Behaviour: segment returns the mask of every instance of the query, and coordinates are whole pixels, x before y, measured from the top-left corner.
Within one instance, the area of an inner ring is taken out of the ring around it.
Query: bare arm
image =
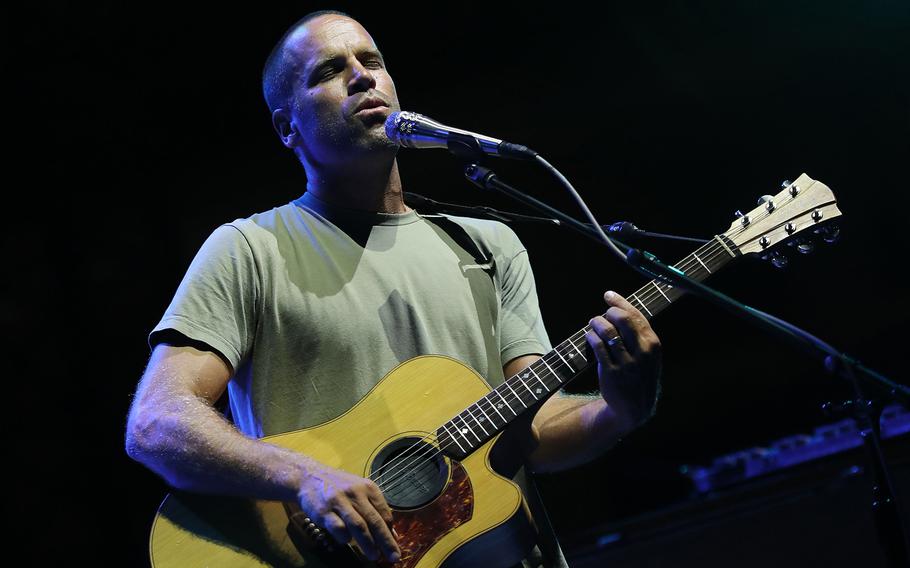
[[[232,373],[230,367],[216,354],[191,347],[179,347],[162,344],[156,347],[141,381],[128,417],[126,447],[128,454],[161,476],[173,487],[196,492],[237,495],[266,500],[297,501],[305,512],[340,542],[347,542],[354,538],[368,557],[375,559],[379,545],[387,558],[400,551],[390,530],[391,511],[374,482],[329,467],[304,455],[244,436],[212,407],[224,391]]]
[[[596,356],[600,396],[570,396],[557,393],[541,406],[531,424],[531,443],[526,451],[531,468],[535,471],[553,471],[570,468],[596,458],[615,444],[619,438],[640,425],[653,415],[658,395],[661,370],[660,342],[646,318],[623,297],[608,291],[603,297],[610,307],[604,315],[590,320],[592,331],[586,332],[586,340]],[[533,355],[517,358],[503,367],[507,377],[512,376],[540,357]]]
[[[212,406],[224,391],[232,373],[230,367],[214,353],[189,347],[179,347],[162,344],[156,347],[138,389],[129,414],[126,437],[126,448],[129,455],[160,475],[173,487],[196,492],[250,496],[263,499],[294,500],[306,465],[304,457],[287,450],[248,438],[237,430]]]
[[[559,391],[544,403],[537,412],[531,424],[532,440],[529,450],[528,461],[531,468],[535,472],[564,470],[591,461],[602,454],[615,444],[623,433],[616,416],[599,394],[585,395],[567,395]],[[515,358],[504,367],[505,376],[510,377],[540,358],[539,354]]]

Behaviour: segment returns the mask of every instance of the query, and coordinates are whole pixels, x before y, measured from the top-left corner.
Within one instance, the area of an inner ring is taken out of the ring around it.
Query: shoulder
[[[216,231],[230,234],[231,238],[244,240],[252,250],[257,251],[265,247],[273,246],[289,235],[300,223],[300,219],[304,212],[292,202],[264,211],[255,213],[247,217],[237,218],[218,227]]]
[[[440,215],[460,226],[473,239],[482,247],[498,256],[510,259],[519,253],[525,251],[525,247],[513,229],[500,221],[451,215]]]

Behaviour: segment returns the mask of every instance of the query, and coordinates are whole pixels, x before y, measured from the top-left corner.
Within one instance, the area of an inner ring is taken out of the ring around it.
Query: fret
[[[531,374],[535,375],[534,376],[549,393],[549,388],[541,379],[531,366],[528,367],[528,368]]]
[[[545,366],[546,366],[550,373],[556,377],[558,382],[562,382],[561,378],[554,369],[550,366],[545,357],[542,357],[539,361],[543,362]],[[549,392],[549,388],[544,384],[545,389]],[[534,371],[531,367],[532,374]],[[538,374],[534,373],[536,377]],[[540,380],[539,376],[537,380]],[[540,382],[543,383],[543,381]]]
[[[635,293],[631,293],[631,297],[638,301],[638,302],[643,309],[648,313],[649,317],[653,317],[653,313],[650,311],[645,303],[641,301]]]
[[[659,285],[656,280],[652,280],[651,282],[661,295],[665,296],[664,297],[667,301],[669,303],[671,302],[670,298],[662,291]]]
[[[506,405],[507,408],[516,416],[518,416],[517,412],[512,408],[504,398],[499,390],[499,388],[493,390],[496,392],[499,396],[502,401],[502,403]]]
[[[551,388],[546,385],[548,384],[543,381],[534,369],[533,367],[528,367],[528,369],[534,377],[543,387],[544,392],[549,393]],[[537,394],[543,394],[538,387]],[[545,366],[546,365],[547,361],[544,361]]]
[[[448,432],[448,424],[450,423],[446,423],[444,424],[443,425],[443,429],[448,436],[452,439],[462,452],[467,453],[467,452],[464,448],[459,442],[455,436]],[[454,423],[453,426],[454,428]]]
[[[578,347],[578,346],[575,345],[574,341],[568,341],[585,362],[587,362],[587,359]],[[581,340],[584,340],[583,336]]]
[[[558,347],[554,350],[559,357],[562,361],[569,369],[573,374],[577,372],[575,368],[571,365],[569,363],[566,358],[562,356],[563,355],[559,352],[559,348]]]
[[[507,381],[504,382],[511,392],[512,392],[525,408],[528,408],[521,398],[512,387],[507,380]]]
[[[469,416],[474,419],[476,425],[483,431],[486,436],[489,436],[489,432],[485,429],[482,423],[482,420],[478,419],[471,410],[470,406],[467,410]],[[476,404],[471,406],[478,406]]]
[[[692,256],[704,267],[706,271],[710,274],[712,273],[708,266],[697,256],[698,255],[694,253],[690,256]]]
[[[536,401],[538,398],[539,397],[535,396],[533,392],[524,381],[519,378],[519,382],[521,382],[532,396]]]
[[[476,434],[468,425],[465,419],[459,413],[459,417],[461,418],[464,425],[464,429],[458,429],[458,430],[469,444],[473,445],[469,440],[464,430],[466,430],[472,434],[477,440],[479,443],[480,439]],[[457,429],[457,423],[456,426]]]
[[[492,424],[494,428],[497,425],[490,418],[482,408],[482,405],[478,403],[478,404],[473,405],[478,408],[485,418],[488,424]],[[485,434],[489,435],[489,433],[484,429]],[[480,427],[483,429],[483,426]]]
[[[508,422],[505,418],[500,412],[496,405],[492,401],[488,396],[483,399],[487,400],[495,412],[499,415],[502,420],[504,425]],[[499,394],[497,389],[493,389],[495,393]],[[502,398],[500,393],[500,398]]]

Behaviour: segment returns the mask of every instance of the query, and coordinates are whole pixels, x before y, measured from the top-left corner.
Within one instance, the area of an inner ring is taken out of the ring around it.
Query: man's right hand
[[[317,463],[313,460],[305,470],[298,497],[300,507],[315,524],[325,528],[338,543],[348,543],[353,539],[368,558],[374,561],[378,559],[380,550],[385,558],[392,562],[400,560],[401,551],[392,532],[392,512],[379,488],[373,481]]]

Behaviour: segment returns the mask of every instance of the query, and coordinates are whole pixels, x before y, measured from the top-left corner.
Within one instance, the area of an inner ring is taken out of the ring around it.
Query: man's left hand
[[[594,331],[586,333],[586,340],[594,352],[598,362],[599,387],[603,398],[616,414],[620,427],[624,431],[629,431],[639,426],[653,415],[658,395],[661,370],[661,348],[660,341],[643,314],[624,298],[614,292],[607,291],[604,298],[609,307],[604,316],[594,317],[589,323]]]

